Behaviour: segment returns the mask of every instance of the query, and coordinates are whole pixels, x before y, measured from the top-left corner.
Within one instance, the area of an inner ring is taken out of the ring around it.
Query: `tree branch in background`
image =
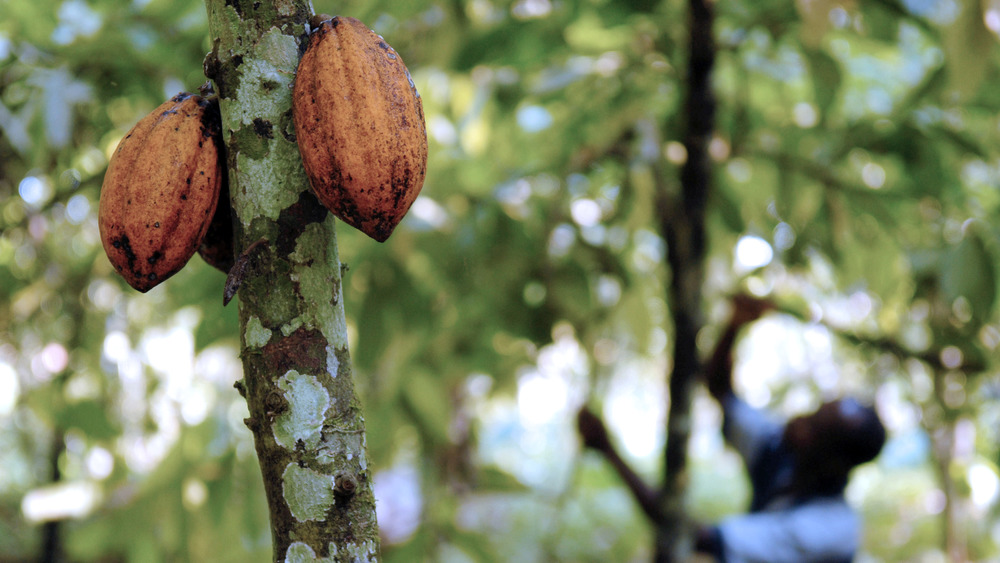
[[[856,346],[867,346],[903,359],[915,359],[923,362],[938,370],[956,369],[951,365],[946,365],[942,358],[942,351],[937,349],[922,351],[912,350],[901,344],[892,338],[860,335],[840,327],[835,326],[827,322],[811,320],[802,311],[776,304],[775,310],[805,322],[822,325],[838,337]],[[963,354],[961,369],[966,372],[973,373],[982,371],[986,369],[986,365],[982,358],[975,357],[970,354]]]
[[[620,455],[611,443],[603,422],[596,414],[584,407],[578,412],[577,421],[578,430],[583,442],[584,446],[596,450],[608,460],[625,483],[644,512],[654,524],[658,524],[664,520],[664,516],[660,502],[660,491],[647,485]]]
[[[58,563],[65,560],[61,530],[63,521],[58,519],[45,522],[42,529],[42,553],[40,559],[40,563]],[[53,433],[49,459],[50,476],[52,484],[59,484],[62,478],[59,460],[65,450],[65,434],[62,428],[57,426]]]

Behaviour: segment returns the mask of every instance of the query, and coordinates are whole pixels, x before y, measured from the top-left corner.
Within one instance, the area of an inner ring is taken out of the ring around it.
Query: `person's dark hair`
[[[841,401],[840,406],[845,415],[845,419],[850,419],[853,423],[850,429],[850,442],[844,446],[845,452],[854,466],[871,461],[879,454],[886,440],[886,431],[874,407],[863,405],[856,400],[848,398]]]
[[[807,445],[798,451],[797,486],[801,492],[812,494],[834,494],[842,492],[847,483],[850,471],[856,466],[874,459],[879,453],[886,439],[886,431],[873,407],[863,405],[855,399],[847,398],[826,404],[816,413],[806,417],[811,423],[813,433]]]

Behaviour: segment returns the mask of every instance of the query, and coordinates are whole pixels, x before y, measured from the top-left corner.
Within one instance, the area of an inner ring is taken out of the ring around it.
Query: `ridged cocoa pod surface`
[[[225,169],[221,160],[221,124],[217,100],[182,92],[161,105],[137,123],[121,141],[110,160],[101,191],[99,209],[99,230],[106,254],[115,268],[133,288],[145,293],[181,269],[199,248],[215,212]]]
[[[305,52],[299,63],[293,93],[294,120],[298,146],[313,190],[321,203],[342,220],[380,242],[388,238],[418,196],[424,181],[427,157],[427,137],[422,104],[408,71],[398,54],[380,37],[358,20],[350,17],[334,17],[317,25],[312,32]]]

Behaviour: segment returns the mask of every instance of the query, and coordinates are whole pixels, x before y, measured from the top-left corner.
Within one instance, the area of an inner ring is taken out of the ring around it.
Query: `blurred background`
[[[315,11],[358,17],[385,37],[405,59],[424,102],[430,146],[429,174],[421,196],[390,241],[380,245],[346,226],[338,230],[341,259],[350,267],[343,287],[358,385],[364,405],[385,561],[647,561],[652,553],[652,536],[644,517],[605,460],[580,448],[573,417],[583,403],[601,411],[627,459],[652,483],[661,476],[672,333],[663,242],[652,214],[656,190],[679,191],[687,45],[687,5],[680,1],[534,0],[314,1]],[[701,349],[708,353],[728,312],[728,296],[740,290],[777,299],[789,313],[773,313],[754,325],[737,348],[737,386],[750,403],[790,415],[808,411],[825,399],[849,392],[876,402],[891,434],[881,458],[856,470],[847,494],[866,522],[861,562],[1000,559],[1000,369],[996,258],[1000,249],[1000,0],[720,0],[716,5],[718,128],[710,146],[716,174],[707,213],[709,241]],[[0,0],[0,561],[44,560],[55,544],[73,561],[268,561],[271,553],[266,507],[243,400],[231,386],[240,376],[237,306],[221,307],[224,276],[195,257],[183,271],[145,295],[132,291],[113,272],[99,244],[96,210],[107,159],[127,129],[168,97],[203,84],[202,59],[210,49],[204,3],[194,0]],[[692,517],[707,522],[744,509],[750,495],[741,462],[721,441],[719,411],[703,390],[695,397],[687,501]]]

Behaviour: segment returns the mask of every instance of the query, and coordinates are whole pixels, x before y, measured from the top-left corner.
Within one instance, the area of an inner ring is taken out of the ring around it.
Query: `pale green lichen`
[[[252,159],[241,153],[237,155],[237,178],[242,190],[242,196],[234,201],[237,213],[245,227],[249,226],[253,218],[261,216],[277,221],[281,211],[295,203],[299,196],[298,190],[290,188],[290,183],[295,187],[306,184],[307,180],[302,169],[299,155],[295,146],[288,144],[297,152],[281,155],[272,153],[268,157],[258,160]],[[271,140],[272,149],[281,141]],[[248,182],[253,179],[252,185]]]
[[[285,563],[332,563],[342,561],[354,563],[373,563],[378,561],[378,547],[375,541],[369,540],[361,543],[346,543],[339,546],[333,542],[329,542],[329,557],[318,557],[310,546],[302,542],[293,542],[286,551]]]
[[[331,377],[336,378],[339,371],[340,361],[336,353],[336,349],[332,346],[326,346],[327,360],[327,371]]]
[[[368,540],[361,543],[347,543],[342,545],[338,548],[335,544],[331,543],[330,548],[331,556],[341,561],[347,561],[363,563],[370,562],[374,562],[378,560],[378,547],[376,542],[372,540]]]
[[[294,449],[300,440],[310,450],[320,442],[324,420],[331,401],[329,393],[313,375],[301,374],[294,370],[289,370],[277,382],[277,386],[284,391],[284,397],[289,405],[288,410],[276,416],[272,428],[276,442],[287,449]]]
[[[307,226],[296,242],[296,250],[288,256],[294,264],[292,278],[297,282],[300,296],[308,306],[304,310],[303,319],[306,326],[319,330],[333,347],[342,347],[347,345],[346,323],[343,307],[330,305],[341,303],[342,295],[339,273],[340,264],[335,236],[330,236],[334,228],[334,219],[330,215],[324,224],[313,223]],[[315,263],[326,263],[331,265],[333,269],[315,268]]]
[[[314,550],[309,546],[302,542],[292,542],[289,546],[284,559],[285,563],[310,563],[308,562],[324,563],[333,562],[334,558],[330,557],[326,558],[317,558]]]
[[[224,122],[232,131],[254,126],[254,120],[267,123],[275,130],[282,122],[291,103],[291,84],[297,68],[299,53],[296,38],[283,34],[280,29],[274,28],[265,33],[239,67],[239,79],[234,98],[241,100],[241,104],[224,104]],[[297,146],[278,133],[266,141],[265,158],[256,159],[243,152],[238,152],[235,172],[242,197],[235,198],[236,213],[246,228],[255,217],[263,216],[276,221],[281,211],[297,201],[300,188],[307,184]]]
[[[300,467],[295,463],[289,463],[283,473],[283,495],[286,503],[293,517],[300,522],[309,521],[325,521],[327,513],[335,503],[333,488],[335,483],[333,477],[310,469]]]
[[[287,0],[279,0],[275,2],[275,6],[278,14],[281,16],[290,16],[296,14],[296,7],[294,2]]]
[[[261,348],[267,344],[272,335],[271,331],[263,326],[259,318],[255,316],[251,316],[246,325],[244,337],[247,347],[252,348]]]
[[[302,326],[302,322],[301,318],[297,317],[289,322],[283,325],[280,329],[283,335],[287,337],[293,333],[297,330]]]
[[[241,77],[238,89],[235,94],[236,99],[242,100],[240,104],[231,104],[230,115],[233,119],[228,123],[250,125],[254,119],[263,118],[276,123],[280,117],[291,105],[291,89],[289,88],[296,71],[299,57],[298,46],[295,38],[284,34],[278,28],[273,28],[264,34],[255,46],[251,57],[246,57],[240,68]]]
[[[347,464],[357,458],[361,470],[367,469],[367,461],[365,453],[366,438],[364,432],[353,428],[340,428],[329,425],[322,430],[322,439],[316,451],[316,460],[321,463],[336,464]]]

